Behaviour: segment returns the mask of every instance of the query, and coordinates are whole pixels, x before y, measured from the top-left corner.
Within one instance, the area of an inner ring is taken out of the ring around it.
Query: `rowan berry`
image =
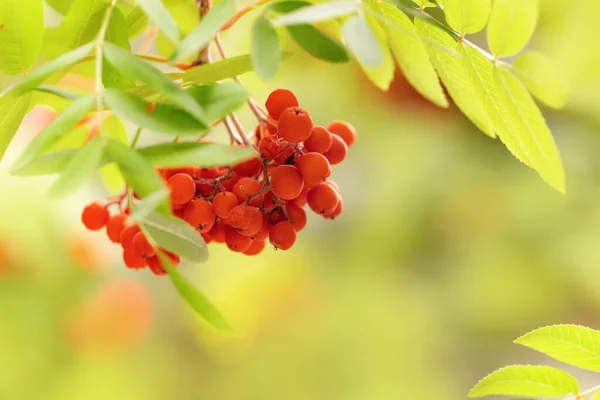
[[[333,121],[328,127],[329,131],[333,134],[335,134],[342,138],[349,148],[355,143],[357,136],[356,130],[352,125],[345,121]]]
[[[187,203],[192,200],[194,196],[196,191],[196,187],[193,179],[190,175],[183,173],[177,173],[168,179],[168,185],[170,189],[170,197],[173,204],[183,204]]]
[[[250,224],[253,211],[251,211],[254,207],[247,205],[242,204],[237,206],[232,209],[228,218],[224,222],[228,225],[232,227],[236,228],[240,230],[247,228]]]
[[[143,258],[134,253],[134,251],[130,249],[125,249],[123,252],[123,260],[126,266],[131,269],[141,269],[147,267],[147,261]]]
[[[203,239],[206,244],[210,244],[212,241],[212,235],[208,232],[206,233],[201,233],[201,235]]]
[[[323,154],[329,150],[332,144],[332,136],[330,132],[325,128],[320,126],[314,126],[311,136],[306,140],[304,141],[304,145],[305,149],[309,152],[315,152]]]
[[[339,135],[333,134],[332,137],[332,144],[330,148],[324,155],[328,160],[331,165],[335,165],[340,163],[344,160],[346,156],[348,151],[348,147],[346,143]]]
[[[256,175],[260,172],[262,168],[262,164],[259,158],[254,157],[242,162],[234,167],[235,173],[240,177],[248,177]]]
[[[153,256],[146,259],[148,266],[152,272],[156,275],[167,275],[167,270],[163,263],[158,254]],[[175,267],[179,264],[180,260],[179,256],[171,252],[167,251],[163,249],[158,250],[169,260],[173,267]]]
[[[310,187],[305,183],[304,187],[301,193],[297,198],[292,201],[293,203],[294,204],[300,207],[304,207],[307,203],[307,197],[308,191],[313,187]]]
[[[269,239],[271,243],[275,248],[283,250],[287,250],[292,247],[296,240],[296,232],[292,224],[288,221],[282,221],[273,226],[270,230]]]
[[[280,117],[284,110],[290,107],[297,107],[299,104],[297,99],[295,95],[290,91],[286,89],[276,89],[269,95],[266,101],[265,106],[270,116],[276,120],[280,119]]]
[[[199,174],[199,170],[197,167],[193,166],[188,166],[190,167],[183,167],[168,169],[164,169],[163,171],[163,175],[166,180],[170,179],[173,176],[177,174],[181,173],[189,175],[193,178],[197,177]]]
[[[251,197],[249,204],[254,206],[258,206],[262,203],[264,199],[263,195],[258,195],[262,187],[261,183],[255,179],[247,177],[241,179],[233,186],[233,192],[237,197],[240,203],[244,203]]]
[[[250,256],[255,256],[259,254],[265,249],[266,245],[266,240],[253,240],[251,245],[249,249],[243,252],[245,255]]]
[[[267,216],[270,224],[274,225],[286,219],[285,215],[281,207],[279,207],[274,210],[270,212]]]
[[[109,213],[105,206],[98,202],[94,202],[86,206],[83,210],[81,217],[82,222],[88,230],[95,231],[99,230],[105,227],[110,217]]]
[[[132,224],[123,228],[120,235],[119,240],[123,249],[131,250],[133,246],[133,239],[137,233],[141,231],[138,225]]]
[[[281,145],[281,149],[277,155],[274,159],[274,161],[278,164],[282,165],[286,164],[288,160],[293,160],[295,155],[295,149],[291,143],[287,142],[282,142]]]
[[[263,215],[258,208],[254,207],[250,207],[248,210],[249,216],[249,223],[247,227],[240,230],[239,232],[244,236],[252,237],[258,233],[261,229],[263,224]]]
[[[216,215],[221,218],[228,218],[231,211],[235,206],[239,205],[239,200],[235,193],[229,191],[225,191],[217,194],[214,198],[212,202],[213,207]]]
[[[213,241],[217,243],[225,243],[226,237],[226,231],[227,225],[226,225],[221,221],[217,221],[211,230],[210,233],[212,240]]]
[[[307,223],[307,215],[305,211],[300,207],[292,203],[288,203],[286,206],[286,210],[289,220],[293,226],[295,231],[299,232],[304,229]]]
[[[187,204],[183,211],[183,219],[191,225],[201,233],[207,233],[214,225],[216,217],[214,210],[213,205],[207,201],[202,199],[196,199]]]
[[[310,152],[303,155],[301,159],[298,161],[297,166],[305,182],[312,184],[317,184],[323,181],[331,175],[331,165],[325,156],[316,152]]]
[[[143,232],[139,232],[133,237],[132,248],[134,254],[140,257],[146,258],[151,257],[156,254],[156,251],[152,245],[145,236]]]
[[[114,243],[119,243],[121,233],[124,228],[125,223],[127,219],[127,214],[118,214],[111,217],[108,221],[106,225],[106,230],[108,238]]]
[[[278,125],[277,120],[276,120],[270,116],[268,116],[268,121],[269,122],[265,123],[266,128],[266,131],[269,135],[274,136],[278,134]]]
[[[264,196],[263,204],[262,205],[263,209],[270,209],[275,206],[274,197],[272,191],[268,191]]]
[[[278,138],[274,136],[267,136],[260,140],[258,148],[261,155],[267,160],[273,160],[279,153],[281,148],[281,144]]]
[[[241,235],[236,229],[232,227],[228,227],[226,231],[226,243],[229,249],[233,251],[242,253],[250,248],[252,244],[253,240],[249,237]]]
[[[281,137],[286,140],[293,143],[299,143],[305,141],[311,136],[313,128],[313,123],[309,114],[301,108],[295,107],[291,107],[284,110],[278,121],[278,130]]]
[[[337,192],[330,184],[323,182],[311,189],[307,195],[307,200],[308,204],[313,211],[318,214],[327,214],[333,212],[339,203],[339,196]]]
[[[261,228],[252,238],[255,240],[265,240],[269,237],[269,233],[272,225],[271,224],[267,215],[263,214],[262,216],[263,222]]]
[[[295,166],[289,165],[281,165],[272,170],[271,177],[272,191],[274,195],[284,200],[291,200],[296,198],[301,194],[304,184],[301,173]]]
[[[324,214],[323,216],[324,218],[332,220],[338,217],[342,213],[343,209],[343,199],[340,195],[339,198],[339,202],[336,208],[332,212]]]

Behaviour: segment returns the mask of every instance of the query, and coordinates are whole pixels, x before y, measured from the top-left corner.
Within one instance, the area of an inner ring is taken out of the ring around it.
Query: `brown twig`
[[[192,64],[192,66],[196,66],[211,63],[210,44],[208,44],[200,50],[196,59]],[[196,0],[196,5],[199,10],[199,14],[200,22],[204,17],[209,11],[212,5],[212,0]]]

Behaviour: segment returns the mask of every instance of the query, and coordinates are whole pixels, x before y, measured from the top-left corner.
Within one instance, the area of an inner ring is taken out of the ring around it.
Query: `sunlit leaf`
[[[0,159],[1,161],[7,149],[18,129],[27,111],[31,97],[31,94],[27,94],[17,99],[12,96],[6,96],[0,97]]]
[[[75,1],[76,0],[45,0],[47,4],[51,6],[54,10],[63,15],[67,14],[71,6]]]
[[[358,9],[359,3],[355,1],[345,0],[335,0],[327,2],[320,3],[305,7],[299,9],[278,17],[273,20],[273,25],[276,26],[288,25],[311,24],[326,20],[340,17],[355,13]]]
[[[105,165],[100,168],[100,174],[105,185],[110,192],[114,194],[122,193],[125,187],[125,182],[116,164],[112,163],[111,164]],[[114,114],[104,119],[102,126],[102,135],[105,135],[121,142],[125,144],[129,143],[126,127],[120,118]]]
[[[287,28],[289,32],[296,42],[300,46],[311,55],[322,60],[336,63],[349,61],[349,57],[343,45],[338,41],[325,34],[311,25],[294,25]]]
[[[148,17],[140,6],[137,6],[127,15],[126,20],[127,33],[129,37],[133,39],[143,33],[146,28],[148,24]]]
[[[124,16],[118,9],[114,9],[108,27],[105,38],[106,41],[114,44],[126,50],[131,50],[126,22]],[[102,74],[104,86],[110,88],[126,89],[135,86],[135,82],[130,78],[124,75],[116,69],[108,62],[104,61]]]
[[[226,82],[222,83],[217,83],[209,85],[200,85],[191,87],[187,90],[203,108],[210,122],[214,122],[221,119],[235,111],[247,101],[249,95],[247,90],[242,84],[235,82]]]
[[[105,0],[76,0],[71,6],[68,13],[62,20],[58,33],[58,38],[62,47],[61,53],[72,50],[92,41],[96,36],[101,26],[108,4]]]
[[[144,200],[138,202],[132,209],[131,218],[137,221],[146,218],[156,211],[159,206],[169,199],[169,190],[164,188],[156,192],[152,193],[144,198]]]
[[[349,49],[364,67],[369,68],[377,68],[383,64],[383,52],[377,37],[366,19],[362,16],[355,16],[346,20],[343,26],[342,33],[345,42]]]
[[[556,65],[552,60],[543,54],[538,52],[533,52],[524,54],[517,58],[513,64],[514,71],[529,90],[535,97],[547,106],[557,109],[565,106],[568,98],[568,83],[563,72]]]
[[[487,29],[487,35],[490,48],[494,54],[499,57],[513,56],[522,50],[529,41],[535,29],[539,12],[538,8],[538,0],[517,1],[509,0],[494,0],[493,6]]]
[[[472,34],[480,31],[487,25],[491,7],[491,0],[444,0],[444,14],[449,25],[456,31],[462,34]]]
[[[169,12],[162,3],[161,0],[138,0],[139,5],[154,23],[156,23],[158,27],[171,41],[175,42],[179,41],[180,34],[178,25]]]
[[[270,22],[263,16],[259,16],[255,21],[252,28],[252,46],[251,51],[252,63],[258,75],[264,80],[270,80],[276,75],[281,58],[281,53],[277,34]]]
[[[42,47],[44,32],[44,12],[42,0],[2,0],[0,3],[0,20],[2,24],[2,29],[0,29],[0,68],[4,73],[13,75],[20,74],[25,74],[36,61],[41,51]]]
[[[256,153],[251,149],[242,147],[234,147],[224,144],[208,143],[181,142],[177,143],[164,143],[138,149],[138,152],[155,167],[166,167],[170,168],[194,165],[203,168],[210,168],[220,166],[229,166],[234,165],[249,158]]]
[[[240,75],[253,70],[251,55],[243,55],[212,63],[194,67],[184,72],[183,77],[183,83],[193,83],[197,84],[202,83],[211,83]]]

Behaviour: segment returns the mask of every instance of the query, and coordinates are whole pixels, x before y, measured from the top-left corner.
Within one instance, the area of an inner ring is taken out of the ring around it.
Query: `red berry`
[[[357,135],[355,128],[350,124],[344,121],[333,121],[328,127],[330,132],[339,136],[344,140],[348,147],[351,147],[355,143]]]
[[[83,210],[81,217],[82,222],[88,230],[96,231],[101,229],[105,227],[110,217],[108,210],[100,203],[95,202],[86,206]]]
[[[320,126],[314,126],[311,136],[306,140],[304,142],[305,149],[309,152],[315,152],[323,154],[329,150],[331,146],[332,142],[332,136],[330,132],[325,128]]]
[[[226,243],[229,249],[235,252],[242,252],[247,251],[251,247],[253,240],[249,237],[241,235],[236,229],[232,227],[228,227],[226,231]]]
[[[230,178],[222,180],[221,184],[225,190],[230,191],[232,191],[235,184],[239,181],[240,177],[234,172]]]
[[[278,124],[279,135],[286,140],[293,143],[299,143],[308,139],[311,135],[313,128],[313,123],[309,114],[301,108],[296,107],[292,107],[284,110],[284,111],[279,119]]]
[[[147,239],[143,232],[138,232],[133,239],[132,245],[132,249],[135,255],[145,258],[154,256],[157,253],[152,245]]]
[[[311,184],[317,184],[325,180],[331,173],[331,165],[325,156],[319,153],[313,152],[303,154],[303,157],[298,161],[297,166],[304,180],[305,181]]]
[[[133,239],[137,233],[141,231],[139,227],[135,224],[125,226],[121,232],[119,240],[123,249],[127,250],[131,250],[133,247]]]
[[[275,248],[283,250],[287,250],[292,247],[296,240],[296,232],[293,226],[290,222],[286,221],[282,221],[273,226],[270,231],[269,239],[271,243]]]
[[[196,187],[193,179],[190,175],[183,173],[177,173],[168,179],[168,185],[170,189],[170,194],[172,203],[177,204],[183,204],[187,203],[192,200],[194,196],[196,191]]]
[[[205,200],[201,199],[196,199],[187,204],[183,211],[183,219],[191,225],[201,233],[206,233],[213,227],[216,217],[212,204]]]
[[[224,192],[221,192],[216,195],[213,200],[212,203],[216,216],[223,218],[228,218],[230,213],[233,208],[239,204],[239,199],[234,193],[227,191]]]
[[[299,232],[304,229],[307,223],[307,216],[305,211],[300,207],[292,203],[288,203],[286,206],[286,211],[288,215],[290,221],[293,226],[295,231]]]
[[[339,202],[337,206],[333,212],[327,213],[323,215],[324,218],[333,220],[334,219],[338,217],[342,213],[343,209],[343,200],[341,196],[339,196]]]
[[[253,240],[251,245],[249,249],[245,251],[244,252],[245,255],[250,256],[254,256],[259,254],[265,249],[266,245],[266,240]]]
[[[226,239],[226,231],[227,225],[220,221],[217,221],[211,230],[210,233],[212,240],[213,241],[217,243],[225,243]]]
[[[261,139],[258,146],[260,154],[267,160],[273,160],[279,153],[281,148],[281,144],[278,138],[274,136],[268,136]]]
[[[331,165],[335,165],[341,163],[345,158],[347,154],[348,150],[348,146],[340,136],[333,134],[332,137],[332,143],[331,148],[323,155],[327,158]]]
[[[261,183],[255,179],[247,177],[241,179],[235,184],[233,188],[233,192],[238,198],[240,203],[246,202],[250,196],[252,199],[249,204],[254,206],[258,206],[262,203],[264,198],[263,195],[257,195],[260,191],[262,187]]]
[[[269,96],[266,101],[265,105],[268,112],[270,116],[276,120],[278,120],[284,110],[290,107],[297,107],[299,103],[297,99],[294,94],[290,91],[286,89],[275,89]]]
[[[273,194],[283,200],[291,200],[296,198],[301,194],[304,184],[300,171],[294,165],[283,165],[275,168],[271,173],[271,181]]]
[[[182,167],[170,169],[167,169],[163,170],[163,175],[166,180],[170,179],[173,176],[179,173],[181,173],[189,175],[193,178],[199,176],[199,170],[197,167],[193,166],[188,166],[190,167]]]
[[[147,262],[150,269],[154,274],[159,276],[167,274],[167,270],[163,263],[158,254],[153,256],[146,259]],[[176,267],[180,261],[180,257],[177,255],[168,251],[162,249],[160,250],[163,254],[163,256],[166,256],[172,265],[172,266]]]
[[[124,228],[125,223],[127,219],[127,214],[118,214],[118,215],[111,216],[106,225],[106,230],[108,238],[114,243],[119,243],[121,233]]]
[[[123,250],[123,260],[126,266],[131,269],[141,269],[147,266],[147,262],[144,258],[139,256],[132,251],[134,250],[128,249]]]
[[[293,204],[294,204],[300,207],[304,207],[307,203],[307,197],[308,191],[313,187],[310,187],[305,183],[304,187],[301,193],[297,198],[293,200]]]
[[[256,233],[253,237],[254,240],[264,240],[268,238],[269,237],[269,233],[272,225],[271,224],[268,216],[263,214],[262,216],[263,222],[260,231]]]
[[[327,214],[333,212],[339,203],[339,196],[336,190],[329,184],[324,182],[316,186],[309,191],[307,197],[308,204],[315,213],[322,214]]]
[[[295,156],[295,149],[290,143],[286,142],[282,142],[281,145],[281,149],[275,158],[274,157],[275,162],[281,165],[286,164],[286,163],[290,157],[293,161],[293,156]]]
[[[250,224],[253,211],[254,207],[247,205],[240,205],[235,207],[231,210],[229,218],[223,221],[228,225],[241,230],[247,228]]]
[[[241,163],[234,167],[235,173],[240,177],[246,177],[253,176],[259,173],[262,168],[262,164],[259,158],[253,157]]]
[[[263,224],[263,215],[258,208],[254,207],[250,207],[248,210],[249,216],[249,225],[245,228],[240,230],[240,234],[244,236],[252,237],[258,233],[261,229]]]

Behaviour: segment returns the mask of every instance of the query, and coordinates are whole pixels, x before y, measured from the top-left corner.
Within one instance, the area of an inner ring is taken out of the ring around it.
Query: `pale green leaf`
[[[17,99],[12,96],[6,96],[0,97],[0,159],[1,161],[8,147],[21,124],[23,119],[26,114],[31,98],[31,94],[27,94]]]
[[[418,92],[438,106],[446,108],[450,105],[447,100],[434,68],[429,59],[426,49],[417,34],[416,29],[411,20],[401,11],[396,7],[388,3],[381,2],[377,2],[376,7],[378,6],[381,15],[385,17],[385,22],[379,22],[386,32],[391,50],[397,62],[405,77]]]
[[[294,25],[288,27],[288,31],[299,46],[313,56],[322,60],[335,63],[345,62],[349,61],[349,57],[344,47],[341,43],[327,35],[311,25]]]
[[[180,35],[179,28],[176,22],[160,0],[139,0],[139,5],[154,23],[156,23],[160,31],[166,35],[172,42],[178,42]]]
[[[481,31],[486,25],[488,21],[491,5],[491,0],[444,0],[444,11],[448,24],[456,31],[462,34],[472,34]]]
[[[164,202],[168,201],[169,197],[169,190],[164,188],[147,196],[141,201],[135,204],[135,205],[132,209],[131,218],[135,220],[142,220],[147,217],[151,214],[155,212]]]
[[[539,11],[538,0],[515,1],[513,0],[494,0],[493,6],[487,30],[488,41],[490,48],[495,56],[502,57],[513,56],[522,50],[529,41],[534,32],[537,21]]]
[[[522,336],[514,342],[526,346],[543,353],[558,360],[571,365],[596,372],[600,372],[600,331],[595,330],[587,327],[574,325],[555,325],[537,329]]]
[[[416,4],[422,9],[430,7],[436,7],[436,4],[427,0],[411,0]]]
[[[278,17],[273,20],[273,25],[276,26],[288,25],[311,24],[318,22],[340,17],[354,13],[358,10],[359,2],[348,0],[336,0],[327,2],[320,3],[305,7],[299,9]]]
[[[126,20],[127,33],[129,37],[133,39],[143,33],[146,28],[148,24],[148,18],[140,6],[137,6],[127,15]]]
[[[0,0],[0,20],[3,25],[0,31],[0,68],[4,73],[12,75],[21,74],[25,74],[36,61],[41,51],[43,42],[44,30],[44,13],[42,0]]]
[[[58,37],[62,46],[61,53],[72,50],[92,41],[96,36],[101,26],[108,3],[103,0],[77,0],[70,8],[68,13],[62,20],[58,33]]]
[[[125,187],[125,182],[116,164],[112,163],[111,164],[105,165],[100,168],[100,173],[103,181],[107,189],[114,194],[122,193]],[[120,118],[113,114],[105,119],[102,124],[102,134],[117,140],[125,144],[129,143],[126,127]]]
[[[463,64],[462,58],[458,50],[458,45],[450,35],[440,29],[429,24],[419,19],[415,19],[415,25],[420,36],[424,39],[426,48],[429,53],[431,60],[448,92],[460,110],[472,121],[475,126],[490,137],[495,137],[493,125],[485,109],[483,104],[479,99],[462,64]]]
[[[106,33],[105,40],[118,46],[126,50],[131,50],[126,22],[124,17],[120,10],[114,9],[110,19],[108,28]],[[102,75],[105,87],[110,88],[126,89],[135,86],[135,82],[130,78],[124,75],[116,69],[109,63],[104,60]]]
[[[67,14],[71,6],[75,1],[76,0],[45,0],[47,4],[51,6],[54,10],[63,15]]]
[[[342,30],[342,35],[348,48],[365,68],[374,69],[380,67],[383,63],[383,51],[376,35],[366,19],[362,16],[353,16],[345,21]]]
[[[237,82],[224,82],[207,85],[200,85],[191,87],[187,90],[203,108],[206,114],[208,121],[215,122],[225,117],[235,111],[244,104],[248,100],[249,94],[245,86]]]
[[[502,368],[492,373],[479,381],[469,394],[470,398],[481,397],[491,395],[513,395],[543,397],[559,397],[571,394],[575,394],[579,392],[579,384],[572,376],[562,370],[546,366],[515,365]]]
[[[225,79],[234,77],[253,70],[251,55],[243,55],[212,63],[194,67],[184,72],[183,77],[183,83],[213,83]]]
[[[277,33],[267,18],[263,16],[259,16],[255,21],[252,28],[252,37],[251,56],[253,66],[260,78],[266,81],[270,80],[276,75],[281,59],[281,52]]]
[[[516,74],[535,97],[547,106],[557,109],[565,106],[568,98],[568,84],[564,72],[560,70],[552,60],[543,54],[538,52],[532,52],[521,55],[514,63],[513,67]]]
[[[234,147],[224,144],[208,143],[184,142],[172,143],[159,144],[138,149],[138,152],[155,167],[166,168],[182,167],[193,165],[203,168],[208,168],[224,166],[231,166],[246,160],[255,155],[254,150],[244,147]]]

